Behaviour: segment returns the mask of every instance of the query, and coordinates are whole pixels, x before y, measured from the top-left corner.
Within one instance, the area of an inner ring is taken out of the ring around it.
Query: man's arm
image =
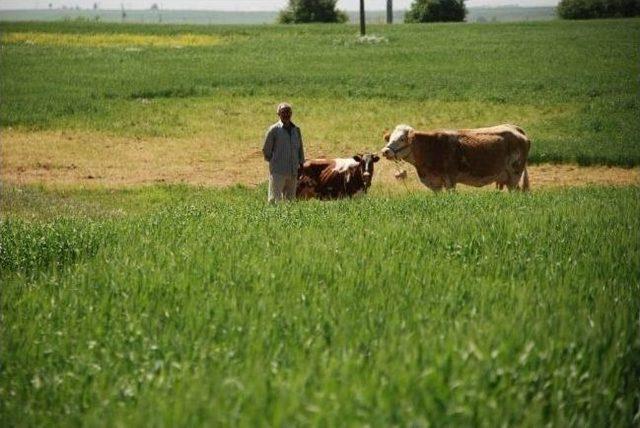
[[[270,161],[272,157],[275,140],[275,136],[274,129],[269,129],[265,136],[265,140],[263,146],[263,153],[265,161]]]

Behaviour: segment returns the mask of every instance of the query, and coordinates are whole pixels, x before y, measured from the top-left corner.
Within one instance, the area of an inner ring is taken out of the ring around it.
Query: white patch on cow
[[[407,135],[414,130],[411,126],[405,124],[401,124],[397,126],[391,134],[389,140],[389,145],[397,143],[402,140],[405,140]]]
[[[339,158],[335,159],[335,166],[333,170],[334,172],[341,173],[345,172],[358,166],[359,162],[352,158]]]
[[[402,158],[406,157],[405,149],[409,148],[408,134],[414,130],[411,126],[404,124],[396,126],[396,127],[389,137],[389,141],[385,148],[390,150],[395,158]]]
[[[333,170],[335,172],[344,174],[345,182],[348,183],[350,182],[352,172],[355,168],[359,166],[359,162],[352,158],[335,158],[335,166]]]

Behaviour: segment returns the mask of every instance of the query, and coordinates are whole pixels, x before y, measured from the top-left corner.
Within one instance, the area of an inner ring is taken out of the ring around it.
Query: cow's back
[[[514,135],[518,135],[526,138],[526,134],[522,128],[516,125],[508,124],[495,125],[497,126],[479,128],[463,129],[458,130],[457,132],[478,135],[500,135],[505,136]]]
[[[319,181],[321,175],[325,169],[334,165],[334,161],[327,159],[313,159],[305,162],[302,166],[299,176],[305,176],[310,178],[315,181]]]

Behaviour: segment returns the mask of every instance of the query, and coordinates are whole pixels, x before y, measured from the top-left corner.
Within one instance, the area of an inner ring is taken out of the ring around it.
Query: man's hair
[[[287,109],[292,110],[292,108],[291,104],[285,102],[281,102],[277,107],[277,114],[280,114],[281,111]]]

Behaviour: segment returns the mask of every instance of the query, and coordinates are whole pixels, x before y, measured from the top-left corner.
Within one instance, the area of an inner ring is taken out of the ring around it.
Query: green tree
[[[345,23],[348,19],[347,14],[343,11],[336,9],[336,4],[337,0],[289,0],[289,6],[280,12],[278,18],[278,22],[287,24],[292,23],[324,22],[331,23]]]
[[[460,22],[465,20],[467,10],[463,0],[415,0],[405,15],[405,22],[410,23],[439,22]]]
[[[559,17],[565,19],[588,19],[618,17],[630,17],[640,15],[640,0],[561,0],[556,11]]]

